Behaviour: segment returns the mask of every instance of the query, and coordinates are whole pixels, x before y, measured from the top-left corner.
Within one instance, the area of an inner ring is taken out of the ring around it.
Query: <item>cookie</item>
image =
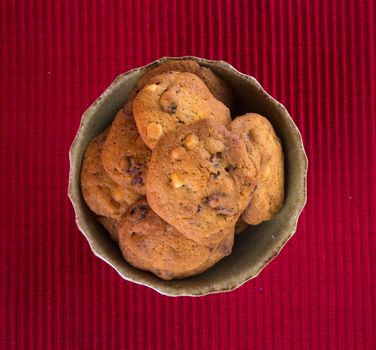
[[[163,219],[187,237],[198,242],[216,235],[220,230],[224,230],[234,225],[248,204],[250,195],[256,186],[256,168],[248,156],[244,142],[215,121],[209,118],[191,125],[187,125],[165,135],[158,143],[154,149],[149,165],[149,171],[147,177],[147,197],[150,207]]]
[[[243,217],[240,217],[237,222],[235,226],[235,234],[240,234],[242,233],[247,229],[248,225],[242,218]]]
[[[132,109],[132,101],[127,103],[123,109],[119,110],[113,122],[103,146],[102,157],[103,166],[111,178],[120,185],[128,188],[142,195],[146,194],[145,181],[146,175],[151,152],[144,143],[139,135],[133,116]]]
[[[188,125],[207,118],[215,118],[217,122],[224,125],[228,125],[231,120],[229,109],[222,103],[213,97],[206,85],[195,75],[191,73],[169,72],[154,77],[149,82],[149,84],[142,89],[135,98],[133,104],[133,111],[138,130],[144,142],[150,149],[154,148],[160,138],[164,135],[184,125]]]
[[[230,130],[238,135],[244,140],[250,158],[259,162],[259,171],[257,187],[252,196],[249,204],[241,217],[249,224],[255,225],[273,218],[279,212],[283,205],[284,201],[284,157],[281,143],[269,121],[260,115],[253,113],[248,113],[235,119],[230,125]]]
[[[137,201],[140,196],[132,191],[119,185],[108,176],[102,165],[101,159],[101,155],[103,144],[108,133],[108,128],[106,131],[93,139],[90,143],[85,152],[81,172],[81,187],[84,200],[92,211],[98,215],[112,218],[118,220],[128,209],[130,205]]]
[[[121,222],[119,228],[119,244],[124,258],[133,266],[140,269],[150,271],[161,278],[166,280],[182,278],[198,274],[208,269],[225,256],[229,255],[232,249],[234,237],[233,229],[228,231],[228,233],[216,247],[211,249],[201,245],[187,238],[170,225],[164,221],[151,210],[145,199],[141,199],[132,206]]]
[[[214,97],[231,109],[234,104],[234,96],[231,88],[227,82],[215,75],[211,69],[201,66],[193,60],[169,60],[146,72],[144,76],[139,79],[137,87],[140,90],[147,85],[152,78],[160,74],[171,71],[184,72],[189,72],[198,76],[207,86]]]

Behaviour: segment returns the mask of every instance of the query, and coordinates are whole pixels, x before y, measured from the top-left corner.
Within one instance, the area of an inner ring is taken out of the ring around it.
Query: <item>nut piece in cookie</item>
[[[141,136],[146,145],[152,150],[162,136],[184,125],[188,125],[207,118],[215,118],[217,122],[223,125],[228,125],[231,120],[229,109],[222,103],[213,96],[203,81],[195,75],[191,73],[169,72],[153,77],[149,82],[138,94],[135,98],[133,104],[133,111],[136,123]]]
[[[259,171],[257,188],[252,195],[250,202],[243,214],[242,217],[248,224],[255,225],[273,218],[279,212],[283,205],[284,201],[284,157],[281,143],[269,121],[260,115],[253,113],[248,113],[235,119],[230,125],[229,129],[243,139],[246,145],[249,156],[251,158],[259,163]]]
[[[105,139],[108,134],[108,129],[92,140],[86,150],[83,161],[81,172],[81,187],[83,196],[85,201],[91,210],[99,216],[106,217],[118,220],[140,196],[132,191],[119,185],[110,178],[102,166],[101,155],[102,150]]]
[[[132,113],[132,102],[128,102],[126,106],[118,112],[113,122],[103,147],[102,156],[102,160],[104,168],[112,179],[119,184],[128,188],[135,192],[143,195],[146,193],[145,182],[146,175],[151,152],[143,142],[138,132]]]
[[[157,214],[184,235],[200,244],[215,237],[220,230],[224,230],[234,226],[240,215],[248,204],[250,195],[256,184],[256,170],[253,162],[249,159],[244,142],[230,132],[223,126],[210,118],[191,125],[187,125],[167,134],[159,142],[154,149],[149,165],[149,170],[147,178],[147,198],[150,206]]]
[[[209,248],[199,244],[187,238],[170,225],[157,216],[148,205],[145,199],[141,199],[134,204],[123,218],[119,226],[119,244],[124,258],[133,266],[140,269],[150,271],[165,280],[182,278],[198,274],[208,269],[225,256],[229,255],[232,249],[234,237],[234,230],[230,230],[214,248]]]
[[[145,73],[145,75],[138,80],[137,88],[140,90],[149,84],[150,80],[156,76],[170,71],[183,72],[189,72],[198,76],[207,86],[214,97],[231,109],[234,104],[234,96],[230,86],[229,86],[227,82],[220,78],[209,68],[204,67],[191,60],[168,60]]]

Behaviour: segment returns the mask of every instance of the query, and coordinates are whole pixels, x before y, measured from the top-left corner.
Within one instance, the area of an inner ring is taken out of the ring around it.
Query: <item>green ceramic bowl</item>
[[[77,226],[87,239],[94,254],[113,267],[124,280],[147,286],[165,295],[174,296],[201,296],[212,293],[231,291],[258,275],[265,266],[276,257],[286,243],[295,233],[299,216],[306,202],[307,159],[299,130],[283,105],[268,95],[255,78],[241,73],[224,61],[215,61],[192,57],[180,57],[178,58],[162,58],[146,66],[131,70],[117,77],[114,81],[83,115],[79,129],[71,147],[70,154],[69,195],[75,210]],[[124,104],[139,78],[148,70],[169,59],[185,59],[187,58],[197,61],[201,65],[209,67],[218,75],[228,81],[236,95],[239,114],[247,112],[256,112],[267,117],[274,127],[282,142],[285,155],[285,172],[286,200],[283,208],[277,216],[272,220],[247,229],[249,231],[237,236],[232,254],[202,274],[182,280],[164,281],[150,273],[133,268],[123,258],[119,249],[86,205],[83,199],[80,187],[80,174],[82,161],[85,150],[91,139],[110,125],[116,113]]]

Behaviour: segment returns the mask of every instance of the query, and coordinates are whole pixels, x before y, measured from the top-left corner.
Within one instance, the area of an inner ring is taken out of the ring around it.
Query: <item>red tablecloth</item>
[[[2,0],[0,4],[0,130],[1,138],[0,349],[367,349],[376,349],[376,304],[375,300],[376,242],[376,1],[230,1],[90,1],[44,1]],[[169,298],[143,287],[122,280],[115,271],[92,254],[87,243],[76,227],[72,208],[67,197],[68,151],[79,124],[82,113],[118,74],[166,55],[175,56],[187,54],[228,61],[239,70],[256,77],[271,95],[284,103],[301,131],[309,159],[308,202],[299,223],[297,233],[278,257],[255,279],[234,292],[199,298]]]

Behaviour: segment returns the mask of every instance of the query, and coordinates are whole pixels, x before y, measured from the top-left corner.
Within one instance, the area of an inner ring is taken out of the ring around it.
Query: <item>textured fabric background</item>
[[[0,124],[1,146],[0,341],[0,349],[346,349],[376,349],[376,304],[375,300],[376,242],[376,1],[164,1],[71,1],[13,0],[0,2]],[[76,227],[72,208],[67,197],[68,151],[84,111],[118,74],[166,55],[178,56],[188,54],[227,61],[243,72],[254,75],[273,96],[285,104],[302,133],[310,163],[308,183],[308,202],[299,223],[297,233],[278,257],[255,279],[234,292],[200,298],[171,298],[162,296],[152,290],[123,281],[115,271],[92,254],[87,243]]]

